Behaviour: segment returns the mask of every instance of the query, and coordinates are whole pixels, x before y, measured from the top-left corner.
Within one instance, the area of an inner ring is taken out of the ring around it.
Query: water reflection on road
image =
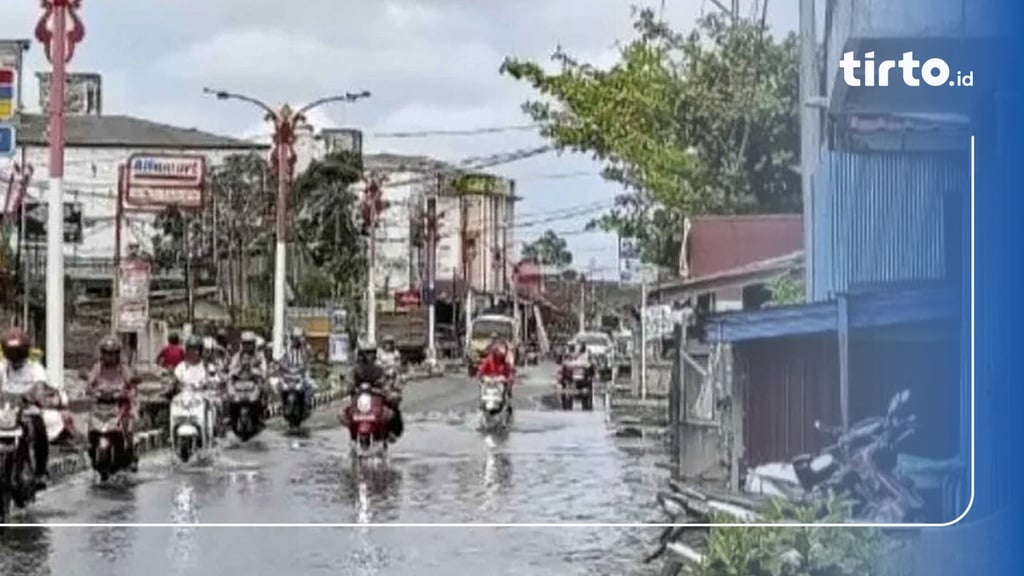
[[[396,447],[386,468],[355,470],[347,456],[347,433],[337,428],[319,430],[300,440],[269,431],[258,446],[225,449],[211,466],[177,470],[165,456],[146,461],[137,481],[125,486],[95,487],[87,477],[53,489],[20,520],[38,522],[175,523],[582,523],[649,521],[660,475],[652,466],[658,456],[645,441],[612,439],[601,414],[517,410],[512,432],[506,436],[485,436],[476,430],[476,415],[470,412],[432,413],[409,417],[406,435]],[[174,575],[391,574],[636,574],[643,543],[650,542],[650,530],[570,528],[202,528],[184,526],[171,528],[97,528],[9,529],[0,536],[0,574],[150,576]]]

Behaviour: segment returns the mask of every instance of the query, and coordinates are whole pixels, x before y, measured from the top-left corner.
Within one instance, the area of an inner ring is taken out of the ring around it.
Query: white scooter
[[[173,450],[182,463],[187,463],[199,452],[212,448],[215,441],[216,412],[212,401],[203,389],[207,383],[205,381],[197,386],[195,383],[180,382],[181,390],[172,400],[170,406],[170,433]]]
[[[511,412],[507,394],[508,381],[504,378],[486,376],[482,378],[480,386],[480,407],[482,428],[487,431],[507,430],[511,417]]]

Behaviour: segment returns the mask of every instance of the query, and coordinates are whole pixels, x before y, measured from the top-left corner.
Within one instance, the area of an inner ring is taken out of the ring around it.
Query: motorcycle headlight
[[[17,411],[9,408],[0,410],[0,429],[7,430],[17,428],[19,424]]]
[[[358,397],[356,406],[357,410],[361,413],[370,413],[372,406],[372,397],[368,394],[363,394]]]

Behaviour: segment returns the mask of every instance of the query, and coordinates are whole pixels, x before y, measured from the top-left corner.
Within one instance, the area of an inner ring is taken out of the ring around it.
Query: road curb
[[[91,468],[87,455],[84,450],[73,454],[63,454],[49,462],[51,481],[55,483]],[[134,436],[136,452],[140,457],[144,455],[167,447],[167,439],[163,430],[148,430],[136,432]],[[328,390],[315,394],[313,401],[313,409],[317,410],[328,406],[343,396],[340,386],[331,386]],[[269,409],[271,418],[279,418],[283,409],[279,402],[275,402]]]

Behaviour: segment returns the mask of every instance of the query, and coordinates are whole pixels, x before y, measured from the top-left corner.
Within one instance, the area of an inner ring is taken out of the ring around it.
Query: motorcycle
[[[354,397],[354,401],[346,408],[346,418],[353,443],[353,454],[357,461],[373,457],[386,457],[389,432],[387,420],[387,410],[384,393],[368,382],[363,382],[358,384]]]
[[[595,370],[592,365],[576,362],[571,362],[563,365],[560,370],[561,403],[564,410],[572,410],[575,404],[575,399],[579,399],[583,410],[588,411],[593,410],[593,384],[595,377]]]
[[[309,411],[305,396],[306,392],[305,374],[300,370],[294,369],[282,369],[279,381],[279,387],[284,418],[292,429],[297,429],[308,416]]]
[[[131,466],[131,462],[125,418],[124,403],[126,398],[123,394],[103,392],[95,400],[89,419],[89,455],[92,467],[98,474],[102,482],[106,482],[112,475]]]
[[[188,463],[199,450],[209,449],[213,446],[215,434],[215,421],[216,417],[213,404],[205,394],[186,385],[172,400],[170,406],[170,432],[172,447],[179,460],[183,463]]]
[[[508,427],[511,417],[511,410],[508,401],[507,387],[509,383],[505,378],[495,377],[483,377],[480,386],[480,408],[482,420],[482,427],[486,430],[502,430]]]
[[[39,408],[22,395],[4,394],[0,398],[0,524],[8,522],[12,503],[19,508],[23,508],[34,500],[37,488],[33,465],[32,440],[32,428],[27,418],[39,412]],[[37,389],[30,393],[30,397],[37,398],[41,396],[42,390]]]
[[[262,429],[264,425],[260,389],[258,385],[256,376],[249,371],[244,371],[233,376],[229,383],[227,393],[227,410],[231,428],[235,435],[243,442],[247,441],[257,435]]]
[[[854,503],[853,516],[875,522],[896,522],[911,521],[919,515],[924,504],[911,482],[899,469],[897,447],[915,431],[916,418],[912,415],[904,416],[900,413],[909,400],[910,392],[905,390],[893,396],[885,416],[867,418],[858,422],[844,432],[841,428],[829,428],[816,421],[814,428],[833,437],[834,442],[816,455],[805,454],[794,458],[790,464],[774,463],[759,466],[748,472],[744,489],[749,493],[762,494],[796,500],[812,495],[833,492],[851,497]]]

